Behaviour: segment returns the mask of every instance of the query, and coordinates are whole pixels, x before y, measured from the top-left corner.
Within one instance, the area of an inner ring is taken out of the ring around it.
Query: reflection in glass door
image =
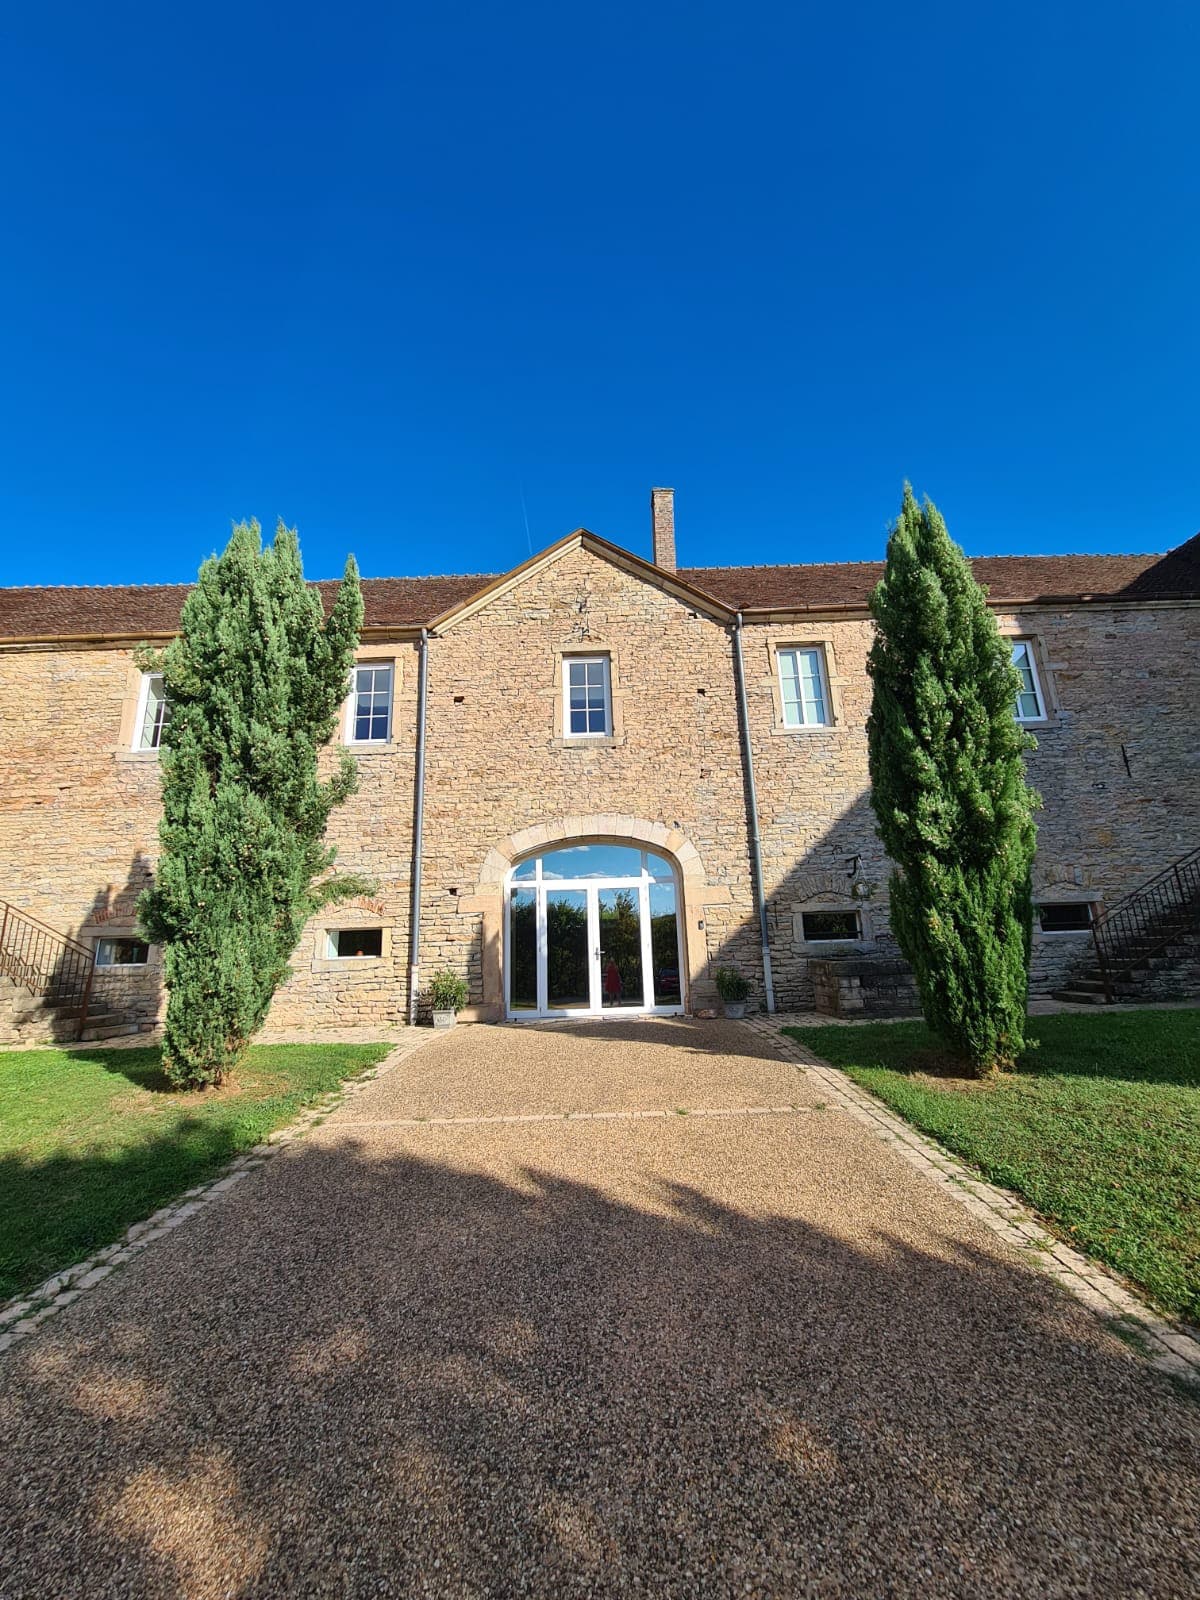
[[[505,954],[509,1014],[515,1017],[681,1010],[684,997],[674,871],[667,859],[636,847],[586,843],[569,845],[521,863],[513,871],[509,888]]]
[[[588,891],[555,888],[546,890],[546,1009],[554,1011],[588,1009],[591,1004],[591,978],[589,952]]]
[[[595,889],[598,911],[598,949],[602,1009],[610,1009],[621,1006],[643,1008],[645,1004],[642,955],[642,922],[639,890],[630,888]]]

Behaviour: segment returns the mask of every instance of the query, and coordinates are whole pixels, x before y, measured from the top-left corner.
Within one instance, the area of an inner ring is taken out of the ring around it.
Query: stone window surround
[[[1044,904],[1083,904],[1090,907],[1093,921],[1101,909],[1099,898],[1095,891],[1081,889],[1075,892],[1067,890],[1039,894],[1035,891],[1033,898],[1034,913],[1032,933],[1034,940],[1066,940],[1092,939],[1091,925],[1083,929],[1042,930],[1037,908]]]
[[[343,907],[332,907],[319,916],[313,943],[309,970],[314,973],[355,973],[369,969],[377,969],[391,963],[393,950],[392,938],[393,926],[384,916],[351,905]],[[383,933],[380,956],[346,957],[330,957],[326,954],[328,934],[343,929],[377,929]]]
[[[339,711],[337,743],[355,752],[356,756],[392,750],[396,745],[396,708],[403,682],[403,654],[393,645],[374,647],[360,644],[354,655],[354,667],[369,665],[389,666],[392,671],[391,699],[388,736],[386,740],[357,741],[351,737],[355,698],[353,679]]]
[[[827,734],[844,726],[841,692],[842,679],[837,670],[833,631],[816,629],[805,633],[766,641],[769,665],[769,678],[762,681],[770,689],[773,711],[770,733],[774,736],[810,738]],[[817,649],[822,653],[826,687],[829,695],[828,723],[788,725],[784,719],[779,651]]]
[[[144,686],[148,675],[131,663],[126,672],[125,688],[123,693],[117,743],[113,753],[122,761],[158,763],[159,751],[158,747],[143,749],[137,746],[140,729],[141,713],[144,708]]]
[[[137,964],[95,965],[94,970],[96,978],[110,974],[145,973],[161,964],[161,947],[147,941],[145,933],[134,918],[115,918],[104,922],[86,922],[81,926],[78,936],[80,942],[90,947],[94,951],[99,940],[106,939],[137,939],[148,943],[148,953],[146,962]]]
[[[539,692],[553,697],[553,748],[567,750],[591,750],[608,748],[625,744],[624,703],[627,691],[622,688],[618,650],[601,639],[590,639],[555,647],[552,688]],[[563,658],[607,656],[608,662],[609,698],[612,732],[607,736],[588,735],[570,735],[565,729],[566,672]]]
[[[867,904],[852,895],[842,897],[832,896],[809,900],[793,907],[793,944],[796,952],[811,955],[828,955],[839,951],[862,950],[873,946],[877,940]],[[803,917],[805,913],[822,912],[843,912],[855,911],[859,919],[859,936],[852,940],[807,940],[804,933]]]
[[[1044,728],[1059,722],[1061,713],[1054,674],[1054,665],[1049,661],[1043,636],[1014,618],[1011,623],[1001,624],[999,629],[1002,639],[1010,646],[1023,642],[1028,646],[1033,669],[1042,704],[1042,717],[1034,719],[1015,719],[1022,728]]]

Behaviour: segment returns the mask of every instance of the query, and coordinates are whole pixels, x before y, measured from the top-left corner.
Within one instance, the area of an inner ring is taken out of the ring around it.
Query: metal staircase
[[[1062,988],[1054,991],[1056,999],[1101,1005],[1136,998],[1165,998],[1177,981],[1181,992],[1190,986],[1182,969],[1193,963],[1200,974],[1200,848],[1185,855],[1092,922],[1093,958]]]
[[[0,902],[0,974],[41,1001],[43,1006],[61,1018],[65,1032],[73,1029],[76,1040],[82,1037],[88,1025],[95,961],[92,949],[51,928],[6,902]],[[107,1019],[91,1014],[92,1031]]]

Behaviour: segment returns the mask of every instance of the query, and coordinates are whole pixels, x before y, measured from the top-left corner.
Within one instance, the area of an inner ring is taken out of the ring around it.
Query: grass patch
[[[292,1119],[299,1110],[384,1058],[391,1046],[373,1045],[269,1045],[253,1047],[229,1084],[204,1094],[175,1091],[162,1073],[158,1048],[82,1051],[48,1049],[0,1054],[0,1300],[33,1286],[53,1272],[116,1240],[127,1227],[215,1173],[228,1161]]]
[[[928,1029],[916,1022],[786,1029],[788,1033],[996,1182],[1022,1194],[1067,1240],[1126,1275],[1163,1309],[1200,1324],[1200,1009],[1061,1015],[1030,1019],[1029,1034],[1036,1045],[1022,1057],[1015,1072],[980,1082],[951,1077]]]

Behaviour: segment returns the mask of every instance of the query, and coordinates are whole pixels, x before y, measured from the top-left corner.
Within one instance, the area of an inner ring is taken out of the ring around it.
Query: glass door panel
[[[681,1003],[682,995],[675,883],[650,883],[648,891],[649,899],[651,958],[652,964],[652,1004],[656,1006],[676,1006]]]
[[[551,1010],[588,1009],[591,1004],[589,922],[586,890],[546,889],[546,925],[547,1008]]]
[[[632,888],[597,889],[601,1006],[605,1009],[622,1006],[642,1007],[645,1003],[643,977],[641,916],[639,890]]]
[[[536,889],[531,888],[514,888],[510,899],[509,950],[511,1011],[538,1011],[538,958]]]

